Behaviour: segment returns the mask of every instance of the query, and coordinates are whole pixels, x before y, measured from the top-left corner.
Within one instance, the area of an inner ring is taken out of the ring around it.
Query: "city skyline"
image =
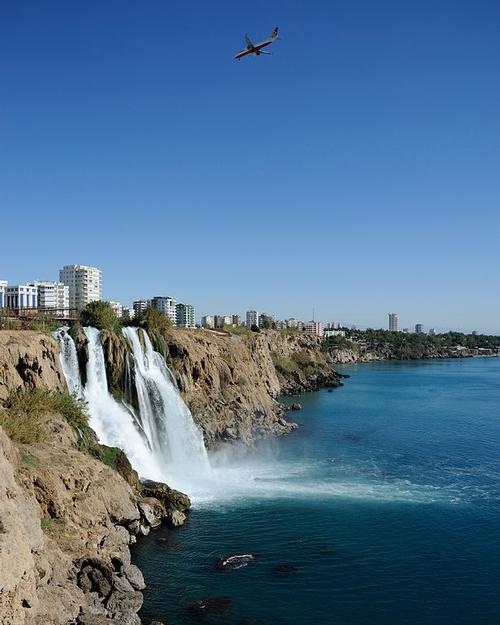
[[[3,2],[0,24],[1,115],[0,186],[1,227],[0,270],[13,283],[34,279],[56,279],[52,269],[75,259],[101,268],[106,276],[104,298],[123,302],[167,292],[197,303],[198,312],[257,309],[309,319],[314,304],[317,319],[340,318],[362,326],[386,327],[386,311],[398,310],[401,326],[451,327],[500,333],[498,276],[500,215],[499,144],[500,46],[497,30],[500,8],[498,3],[426,2],[403,7],[399,2],[317,3],[313,8],[296,0],[244,3],[222,1],[215,5],[150,2],[147,6],[88,3],[83,8],[57,1],[45,7],[31,0],[21,3]],[[277,24],[283,37],[272,56],[233,61],[244,33],[268,33]],[[265,110],[255,105],[265,95]]]
[[[302,322],[305,326],[314,320],[318,321],[314,305],[311,310],[312,316],[308,317],[288,313],[282,316],[269,312],[269,308],[265,311],[252,308],[239,308],[245,315],[239,315],[238,306],[233,306],[229,314],[205,310],[197,304],[193,305],[177,301],[177,296],[157,296],[129,301],[108,299],[103,295],[102,278],[103,271],[98,267],[79,264],[63,265],[58,272],[60,280],[31,280],[14,283],[0,275],[0,307],[4,305],[7,300],[7,291],[9,287],[46,285],[63,286],[63,278],[64,272],[72,271],[76,268],[84,273],[91,272],[92,276],[97,275],[98,285],[92,285],[93,298],[108,301],[117,312],[122,309],[136,313],[142,312],[148,305],[162,310],[174,323],[177,319],[178,307],[183,321],[178,325],[192,327],[194,318],[196,323],[203,325],[203,317],[226,317],[234,322],[235,317],[246,319],[246,326],[251,318],[250,325],[254,325],[252,320],[258,319],[262,315],[269,315],[279,321],[293,320]],[[432,334],[450,331],[460,331],[468,333],[479,331],[477,327],[463,328],[446,325],[440,326],[436,324],[416,322],[409,323],[400,329],[399,313],[387,313],[388,321],[382,325],[371,323],[364,324],[354,319],[347,320],[337,315],[335,321],[332,314],[318,320],[324,326],[332,322],[347,327],[355,326],[360,329],[387,329],[395,331],[428,332]],[[57,306],[59,309],[74,308],[75,299],[69,292],[66,296],[68,304],[64,302]],[[498,334],[495,332],[490,332],[479,329],[482,334]],[[195,310],[198,311],[195,317]],[[71,288],[66,285],[66,289]]]

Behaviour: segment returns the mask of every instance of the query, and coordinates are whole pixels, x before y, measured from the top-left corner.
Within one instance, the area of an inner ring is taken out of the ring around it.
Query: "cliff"
[[[323,386],[341,386],[340,378],[332,369],[329,357],[322,351],[319,339],[311,335],[288,335],[273,331],[235,335],[202,330],[177,329],[159,337],[150,333],[156,349],[162,353],[175,377],[179,390],[189,407],[209,446],[219,441],[240,440],[249,443],[262,436],[286,434],[297,426],[284,418],[285,407],[276,400],[280,394],[291,394],[317,389]],[[127,345],[120,336],[104,331],[102,335],[109,385],[115,394],[120,394],[123,382]],[[85,340],[79,334],[75,339],[83,354]]]
[[[91,453],[78,450],[80,436],[60,415],[52,415],[43,422],[46,434],[43,441],[30,444],[13,444],[0,426],[0,625],[7,625],[140,625],[137,613],[143,602],[142,591],[145,587],[141,572],[131,562],[129,546],[138,534],[146,534],[164,519],[174,525],[182,524],[189,499],[164,485],[150,482],[139,486],[136,474],[130,485],[115,468],[106,465]],[[134,472],[127,466],[128,474],[133,476]],[[114,456],[117,450],[107,449]]]
[[[4,401],[12,391],[21,388],[40,388],[65,389],[66,385],[59,361],[59,349],[58,342],[50,336],[34,331],[0,331],[0,402]]]
[[[175,374],[179,387],[196,421],[203,431],[206,441],[211,445],[214,441],[239,439],[248,443],[258,436],[287,434],[296,425],[284,420],[284,408],[276,399],[281,394],[290,394],[316,389],[324,385],[339,386],[339,382],[319,347],[318,338],[311,336],[289,336],[270,331],[240,336],[234,335],[224,335],[202,330],[186,330],[173,333],[165,342],[165,357]]]

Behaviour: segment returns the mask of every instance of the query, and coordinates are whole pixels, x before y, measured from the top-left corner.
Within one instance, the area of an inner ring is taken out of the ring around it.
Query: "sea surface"
[[[301,395],[302,412],[292,413],[302,427],[290,437],[264,443],[252,455],[234,447],[213,458],[214,476],[194,496],[194,506],[184,527],[174,530],[162,528],[139,540],[133,551],[133,559],[143,570],[148,587],[141,616],[147,624],[154,616],[173,625],[211,623],[234,625],[500,625],[500,358],[408,362],[388,362],[354,365],[340,370],[351,375],[342,388]],[[258,554],[257,559],[238,569],[218,570],[215,565],[219,557],[245,553]],[[192,603],[213,597],[227,597],[213,614],[200,615],[189,608]]]

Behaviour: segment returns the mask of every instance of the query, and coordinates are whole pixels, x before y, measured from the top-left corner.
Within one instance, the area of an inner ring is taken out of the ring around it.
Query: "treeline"
[[[346,338],[369,348],[374,348],[386,345],[391,346],[396,350],[435,351],[464,347],[468,349],[495,349],[500,348],[500,336],[481,334],[467,334],[459,332],[450,332],[433,335],[421,333],[411,333],[395,332],[379,329],[368,329],[364,330],[346,330]]]

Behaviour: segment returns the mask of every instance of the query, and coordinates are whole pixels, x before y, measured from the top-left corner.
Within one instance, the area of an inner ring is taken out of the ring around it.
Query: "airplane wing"
[[[248,35],[249,34],[245,34],[245,39],[247,46],[248,49],[253,48],[254,46]]]

